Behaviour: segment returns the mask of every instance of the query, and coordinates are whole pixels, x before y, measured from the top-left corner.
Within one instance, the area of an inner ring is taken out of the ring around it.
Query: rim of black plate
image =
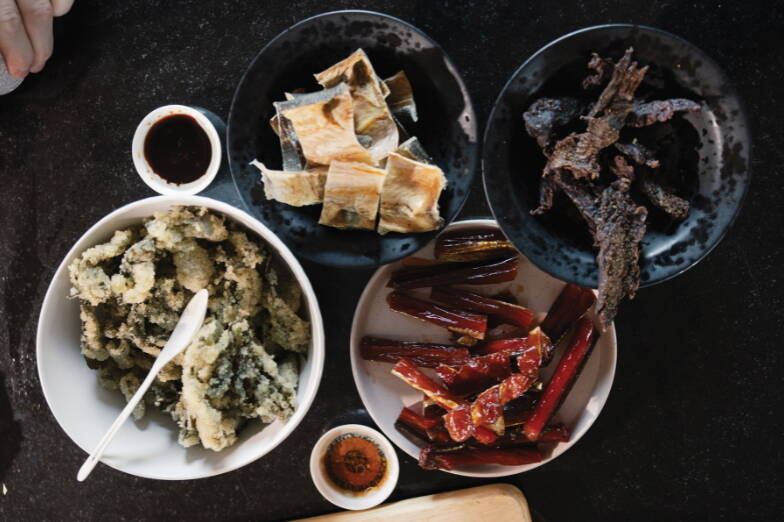
[[[612,23],[585,27],[565,34],[549,42],[530,55],[510,76],[505,83],[495,101],[487,120],[483,134],[481,156],[482,183],[487,204],[493,216],[503,231],[491,201],[488,186],[488,177],[485,173],[484,145],[487,141],[492,121],[495,119],[499,103],[512,83],[529,64],[540,55],[563,41],[579,34],[616,28],[626,28],[661,34],[678,41],[692,49],[717,71],[729,96],[734,97],[738,104],[740,118],[745,124],[745,132],[748,137],[748,147],[746,163],[746,182],[730,219],[713,242],[707,246],[694,261],[666,276],[640,283],[639,287],[643,288],[659,284],[679,276],[705,259],[724,238],[729,230],[734,224],[745,202],[751,182],[752,173],[753,141],[746,108],[744,101],[722,67],[709,55],[699,47],[682,37],[665,30],[645,25],[624,23]],[[554,277],[559,278],[539,262],[526,256],[538,268]],[[579,285],[578,281],[564,279],[568,282]]]

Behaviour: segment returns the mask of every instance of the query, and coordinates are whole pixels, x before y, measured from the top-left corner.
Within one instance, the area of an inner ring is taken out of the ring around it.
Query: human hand
[[[9,73],[14,77],[23,78],[29,73],[38,73],[43,67],[53,51],[53,17],[60,16],[68,12],[75,0],[0,0],[0,50]]]

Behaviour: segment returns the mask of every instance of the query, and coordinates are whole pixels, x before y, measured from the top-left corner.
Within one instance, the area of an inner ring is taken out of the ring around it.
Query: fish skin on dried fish
[[[326,89],[340,83],[345,83],[349,86],[353,102],[355,129],[357,134],[369,136],[372,141],[367,149],[371,155],[373,164],[377,165],[398,147],[399,137],[397,125],[387,104],[384,88],[366,54],[361,48],[348,57],[325,70],[314,75],[317,81]]]
[[[354,107],[348,86],[343,82],[335,86],[324,90],[298,96],[295,99],[283,102],[275,102],[275,107],[282,118],[281,123],[285,120],[290,121],[308,165],[329,165],[333,160],[372,163],[371,154],[358,142],[354,129]],[[304,170],[304,168],[288,168],[284,163],[284,170]]]

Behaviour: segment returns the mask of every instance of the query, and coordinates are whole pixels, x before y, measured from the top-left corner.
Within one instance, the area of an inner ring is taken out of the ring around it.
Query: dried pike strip
[[[613,145],[616,149],[628,157],[637,164],[646,166],[652,168],[658,168],[660,164],[659,160],[655,158],[654,152],[644,145],[635,141],[631,143],[623,143],[617,142]]]
[[[354,130],[354,109],[348,86],[343,83],[332,88],[309,94],[298,96],[293,100],[282,102],[275,102],[275,106],[281,119],[282,144],[287,132],[286,120],[290,122],[296,137],[299,141],[303,155],[310,165],[329,165],[334,160],[348,162],[372,163],[372,156],[357,140]],[[284,162],[284,170],[301,170],[303,169],[289,169]]]
[[[543,151],[550,145],[554,129],[568,124],[578,119],[582,110],[582,106],[579,101],[573,98],[565,97],[563,98],[541,98],[532,103],[523,115],[526,130],[531,137],[535,138],[538,144]]]
[[[381,170],[362,163],[352,163],[333,161],[329,168],[325,185],[323,206],[319,221],[320,224],[341,228],[356,228],[374,230],[381,191],[386,173]]]
[[[280,118],[276,111],[276,113],[270,120],[270,126],[275,134],[279,137],[281,136],[280,123]],[[286,101],[290,101],[294,99],[298,96],[303,96],[304,90],[299,89],[293,93],[287,92],[283,93]]]
[[[528,328],[533,319],[533,313],[530,309],[517,305],[494,299],[460,289],[445,286],[432,288],[430,297],[434,300],[469,311],[495,316],[506,322],[514,324],[526,329]]]
[[[572,134],[557,142],[545,168],[545,175],[561,170],[568,170],[576,178],[596,179],[599,175],[598,153],[618,140],[620,131],[623,127],[626,119],[634,104],[634,94],[648,68],[639,66],[631,60],[632,49],[630,48],[616,65],[611,78],[608,84],[586,118],[588,122],[587,132],[577,134]]]
[[[450,410],[444,417],[444,423],[451,439],[456,442],[462,442],[472,437],[483,444],[491,444],[497,439],[497,435],[486,427],[474,425],[471,419],[470,407],[467,403],[463,403],[458,407]]]
[[[261,162],[255,160],[250,163],[255,166],[261,171],[266,199],[275,200],[296,207],[317,204],[323,201],[327,171],[327,167],[317,167],[311,170],[299,171],[280,171],[267,169]]]
[[[415,161],[427,164],[434,164],[432,159],[423,147],[417,137],[414,136],[401,143],[395,152],[400,155]]]
[[[530,440],[538,440],[545,425],[557,410],[569,392],[592,350],[595,344],[597,337],[593,324],[588,318],[582,318],[578,323],[575,333],[568,347],[559,361],[555,370],[542,395],[536,404],[530,417],[524,426],[524,434]]]
[[[383,83],[390,90],[386,102],[396,118],[405,122],[409,121],[414,122],[418,121],[417,109],[413,95],[413,90],[411,85],[405,72],[401,70],[390,78],[385,79]]]
[[[289,119],[281,115],[280,110],[276,106],[276,114],[277,132],[279,136],[283,169],[286,171],[300,171],[304,169],[307,161],[303,152],[301,144],[292,124]]]
[[[689,202],[675,194],[673,189],[665,184],[660,182],[656,178],[656,173],[649,169],[641,169],[637,185],[640,190],[649,200],[654,205],[664,211],[675,219],[682,220],[687,217],[689,210]]]
[[[387,295],[387,303],[392,310],[402,314],[446,328],[451,331],[478,339],[483,339],[487,324],[487,319],[486,315],[470,313],[466,311],[429,302],[395,291]]]
[[[566,284],[561,291],[540,326],[543,331],[555,342],[558,342],[573,324],[585,314],[595,302],[596,298],[593,290],[586,288],[571,284]]]
[[[461,365],[468,362],[470,355],[468,349],[456,346],[431,343],[398,341],[369,337],[362,337],[360,345],[360,353],[363,359],[384,362],[396,362],[401,358],[407,358],[419,366],[435,368],[440,364],[453,365]]]
[[[438,229],[442,223],[438,206],[438,200],[446,182],[446,178],[439,167],[415,161],[394,153],[389,153],[386,166],[386,177],[381,195],[380,206],[380,219],[377,232],[384,234],[391,231],[403,233],[428,231]]]
[[[353,115],[356,134],[369,136],[372,142],[368,148],[373,164],[377,164],[398,147],[399,140],[398,129],[385,99],[385,93],[369,59],[361,48],[347,58],[327,69],[314,75],[317,81],[326,89],[343,82],[349,86],[354,108]]]
[[[419,466],[425,469],[436,469],[451,470],[465,466],[493,464],[515,466],[539,462],[544,458],[536,448],[530,447],[498,448],[484,447],[455,449],[451,451],[440,451],[438,447],[428,446],[421,451],[419,459]]]
[[[446,410],[451,410],[467,404],[459,398],[455,396],[431,379],[420,370],[416,366],[413,362],[402,357],[395,365],[390,372],[414,388],[424,393],[431,399]]]
[[[632,127],[641,127],[667,121],[673,117],[678,112],[695,112],[701,109],[700,104],[688,99],[677,98],[666,100],[658,100],[647,102],[636,102],[628,116],[626,121],[626,125]]]
[[[513,244],[498,230],[476,229],[462,229],[455,231],[448,231],[441,234],[436,241],[434,255],[436,259],[451,262],[458,262],[477,261],[505,256],[514,255],[515,251]]]
[[[511,372],[510,355],[506,353],[493,353],[473,358],[458,368],[445,365],[436,366],[436,373],[442,380],[450,391],[462,395],[476,393],[492,385],[509,376]]]
[[[647,208],[635,204],[628,193],[629,180],[619,179],[604,190],[600,198],[599,209],[596,221],[595,242],[599,249],[597,260],[599,267],[599,293],[596,308],[602,330],[606,329],[612,321],[617,312],[618,305],[623,297],[633,298],[639,283],[640,270],[639,265],[640,243],[646,231]]]
[[[393,271],[387,286],[395,288],[408,289],[457,284],[472,285],[494,284],[514,280],[517,275],[518,267],[517,257],[513,255],[509,257],[466,264],[462,263],[443,263],[429,266],[407,267]]]

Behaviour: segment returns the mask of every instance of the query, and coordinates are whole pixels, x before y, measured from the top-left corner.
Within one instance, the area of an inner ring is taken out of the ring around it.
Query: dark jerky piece
[[[684,199],[676,195],[673,189],[658,180],[655,173],[649,169],[642,169],[638,178],[638,187],[643,194],[648,198],[651,203],[664,211],[675,219],[682,220],[687,217],[689,210],[689,203]]]
[[[639,263],[640,243],[645,233],[646,227],[647,209],[634,203],[628,193],[629,179],[619,179],[604,190],[601,196],[596,223],[595,244],[599,249],[597,259],[599,267],[599,293],[596,308],[602,330],[606,329],[616,315],[619,303],[624,296],[633,298],[638,287],[640,274]]]
[[[540,98],[530,105],[527,111],[523,114],[526,130],[531,137],[535,138],[540,148],[545,149],[551,141],[554,129],[568,124],[579,117],[582,110],[580,102],[573,98],[565,97],[563,98]]]
[[[558,189],[558,186],[554,179],[553,175],[551,175],[545,170],[539,186],[539,206],[535,209],[531,211],[531,215],[539,215],[551,209],[554,201],[555,194]]]
[[[632,127],[642,127],[670,120],[677,112],[695,112],[701,109],[700,104],[691,100],[682,98],[675,98],[667,100],[658,100],[647,102],[636,102],[627,117],[626,125]]]
[[[632,61],[631,56],[633,49],[629,48],[613,69],[612,77],[599,98],[585,119],[588,121],[587,131],[579,134],[572,134],[561,140],[556,144],[545,168],[545,175],[567,169],[576,178],[597,179],[600,173],[600,167],[597,157],[600,151],[617,141],[621,130],[624,126],[626,119],[634,104],[634,94],[642,79],[647,71],[647,67],[638,67],[637,62]]]
[[[635,173],[634,169],[626,160],[623,156],[614,156],[613,162],[610,166],[610,169],[619,180],[624,188],[624,192],[628,191],[629,185],[635,178]]]
[[[576,179],[571,175],[562,171],[557,171],[548,175],[542,180],[543,184],[548,182],[552,182],[554,186],[565,193],[575,206],[588,226],[592,233],[595,229],[595,223],[598,210],[598,201],[600,194],[598,194],[595,186],[586,180]],[[540,206],[530,212],[534,215],[539,215],[550,209],[552,205],[552,198],[546,202],[546,206],[542,206],[543,202],[540,200]]]
[[[615,148],[636,163],[642,165],[652,168],[657,168],[660,166],[660,162],[655,156],[652,150],[640,143],[635,142],[631,143],[624,143],[616,142],[614,145]]]
[[[584,78],[581,83],[582,89],[588,89],[592,87],[597,87],[606,82],[609,78],[613,67],[613,63],[611,59],[603,58],[594,52],[592,54],[587,66],[595,72],[595,73]]]

